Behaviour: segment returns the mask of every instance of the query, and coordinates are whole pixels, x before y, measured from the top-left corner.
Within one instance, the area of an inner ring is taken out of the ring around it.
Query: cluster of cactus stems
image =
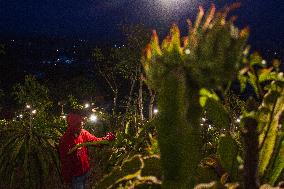
[[[259,174],[262,179],[263,180],[271,184],[275,183],[278,177],[284,169],[283,152],[283,146],[284,140],[283,135],[283,131],[279,130],[280,118],[284,111],[284,79],[282,75],[282,81],[277,81],[270,83],[269,90],[264,97],[263,101],[257,112],[256,117],[258,121],[259,143]],[[272,168],[269,168],[269,165],[272,166]]]
[[[146,76],[146,81],[150,88],[157,92],[159,113],[157,120],[158,139],[161,155],[161,162],[163,169],[163,188],[193,188],[196,183],[196,169],[202,158],[201,149],[200,116],[202,112],[202,108],[199,103],[199,93],[200,89],[205,88],[209,90],[222,88],[226,83],[234,78],[248,35],[248,29],[239,30],[234,25],[234,18],[230,19],[226,18],[228,13],[231,9],[235,8],[239,5],[237,3],[218,12],[213,4],[205,17],[203,7],[199,7],[199,12],[193,25],[189,20],[189,34],[181,40],[180,32],[178,26],[174,24],[170,31],[170,35],[165,38],[160,45],[157,33],[153,31],[152,39],[145,50],[145,54],[142,58],[142,62]]]
[[[284,153],[284,144],[283,129],[279,128],[281,124],[281,115],[283,115],[284,109],[284,78],[280,74],[278,78],[265,88],[269,89],[264,96],[261,105],[255,110],[244,113],[242,121],[244,128],[243,127],[244,150],[245,154],[244,159],[244,188],[254,189],[259,188],[259,183],[268,183],[271,185],[275,185],[284,169],[284,159],[283,161]]]

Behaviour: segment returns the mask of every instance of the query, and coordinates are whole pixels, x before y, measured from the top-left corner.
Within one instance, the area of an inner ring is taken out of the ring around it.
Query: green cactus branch
[[[151,188],[152,186],[156,186],[160,189],[161,182],[159,179],[161,172],[160,164],[160,160],[158,156],[149,156],[143,157],[139,153],[130,158],[124,161],[121,166],[118,166],[113,169],[112,172],[107,175],[98,183],[93,187],[94,189],[109,188],[117,188],[118,185],[123,185],[126,181],[131,181],[131,186],[124,188],[133,188],[140,185],[146,185],[145,188]]]
[[[110,143],[109,141],[103,140],[101,141],[91,142],[87,142],[79,144],[75,146],[69,150],[68,155],[71,154],[79,148],[83,147],[84,146],[91,146],[102,145],[106,145]]]
[[[264,97],[263,102],[259,109],[257,117],[259,121],[258,128],[260,134],[259,139],[259,148],[260,152],[259,157],[259,170],[260,176],[264,176],[264,174],[269,164],[272,155],[276,145],[278,128],[280,117],[284,110],[284,82],[278,81],[271,83],[268,93]]]
[[[201,145],[200,119],[202,108],[199,102],[200,94],[200,90],[203,88],[210,90],[222,87],[228,82],[234,78],[238,64],[242,56],[242,52],[248,36],[248,29],[246,28],[240,31],[234,26],[232,19],[227,21],[226,17],[229,11],[238,5],[234,4],[217,13],[214,4],[210,9],[204,19],[204,10],[200,6],[194,25],[189,20],[189,35],[181,40],[179,29],[177,25],[173,25],[168,36],[167,36],[160,45],[156,31],[153,32],[152,38],[145,50],[145,54],[142,58],[142,62],[146,76],[146,82],[151,88],[157,92],[159,113],[157,120],[158,140],[161,156],[161,162],[164,172],[163,188],[193,188],[196,183],[196,171],[201,159]]]

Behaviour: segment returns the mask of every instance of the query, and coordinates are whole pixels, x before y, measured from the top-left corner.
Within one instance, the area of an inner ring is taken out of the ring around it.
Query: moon
[[[155,8],[157,9],[158,7],[159,11],[158,11],[161,16],[168,17],[168,18],[175,17],[177,18],[186,13],[188,13],[199,10],[198,9],[198,6],[203,4],[207,0],[153,0],[156,1],[156,5],[159,5]]]

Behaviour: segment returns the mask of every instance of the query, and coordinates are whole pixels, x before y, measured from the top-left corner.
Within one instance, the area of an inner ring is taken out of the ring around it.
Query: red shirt
[[[61,170],[62,176],[65,182],[67,183],[71,183],[72,181],[72,177],[74,176],[78,176],[82,175],[90,170],[90,165],[88,157],[88,150],[86,146],[79,148],[71,154],[68,155],[68,153],[75,145],[80,144],[85,142],[100,141],[104,139],[102,138],[98,138],[91,134],[86,130],[82,129],[80,133],[76,138],[73,132],[77,131],[81,124],[82,119],[81,116],[74,114],[69,114],[67,118],[68,127],[67,130],[61,138],[60,141],[59,147],[61,166]]]

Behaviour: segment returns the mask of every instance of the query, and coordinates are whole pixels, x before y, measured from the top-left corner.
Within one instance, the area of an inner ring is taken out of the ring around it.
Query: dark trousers
[[[89,174],[89,172],[86,173],[80,176],[74,176],[72,179],[72,189],[85,189],[85,185],[87,178]]]

